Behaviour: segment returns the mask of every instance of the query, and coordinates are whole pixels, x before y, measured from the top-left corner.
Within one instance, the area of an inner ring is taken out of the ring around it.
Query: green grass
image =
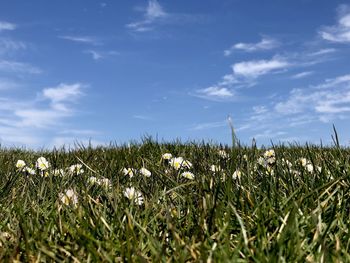
[[[134,144],[130,146],[97,148],[85,147],[69,151],[59,150],[38,152],[12,149],[0,149],[0,261],[43,262],[52,261],[111,262],[122,261],[135,262],[159,261],[186,262],[191,261],[214,262],[327,262],[350,262],[350,239],[349,227],[350,203],[350,150],[337,145],[333,147],[305,146],[274,147],[275,154],[267,165],[260,165],[257,160],[268,160],[263,155],[267,149],[239,146],[232,148],[206,144],[158,143],[147,139],[142,144]],[[39,169],[34,176],[16,169],[16,160],[24,160],[28,166],[34,165],[39,156],[43,156],[51,163],[46,176],[41,176]],[[191,169],[174,170],[161,156],[165,153],[170,153],[174,156],[181,156],[193,164]],[[130,186],[142,193],[144,203],[140,205],[124,196],[124,190]],[[121,170],[128,167],[138,169],[145,167],[153,173],[149,178],[138,173],[131,177],[123,174]],[[78,197],[77,204],[64,204],[61,200],[62,194],[68,189],[72,189]],[[66,168],[75,164],[83,164],[84,174],[67,174]],[[112,187],[89,183],[91,176],[98,178],[109,178]],[[191,171],[195,176],[194,181],[181,176],[182,170]],[[53,176],[54,169],[65,169],[65,176]],[[219,156],[219,149],[224,149],[229,156],[228,160]],[[222,170],[214,173],[210,170],[211,165],[220,166]],[[238,169],[241,173],[240,178],[233,179],[232,175]],[[303,166],[300,158],[308,159]],[[286,159],[293,165],[288,166]]]

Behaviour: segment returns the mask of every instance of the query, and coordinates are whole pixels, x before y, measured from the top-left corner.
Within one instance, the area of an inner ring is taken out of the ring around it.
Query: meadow
[[[280,145],[267,148],[262,147],[237,145],[233,147],[206,143],[160,143],[146,138],[142,143],[120,146],[100,147],[81,146],[71,150],[33,151],[21,149],[0,149],[0,262],[37,262],[117,262],[121,261],[136,262],[350,262],[350,235],[349,231],[350,199],[350,149],[339,146],[336,140],[334,146],[328,147],[312,145]]]

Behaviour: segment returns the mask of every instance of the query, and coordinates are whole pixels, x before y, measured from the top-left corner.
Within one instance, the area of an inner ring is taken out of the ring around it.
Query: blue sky
[[[231,137],[227,119],[231,115],[238,137],[248,145],[254,137],[261,144],[293,141],[304,142],[331,142],[332,124],[336,125],[342,144],[350,146],[350,6],[347,1],[309,0],[264,1],[252,0],[192,0],[86,1],[2,0],[0,4],[0,143],[6,146],[25,146],[31,148],[59,146],[77,141],[85,143],[91,140],[92,144],[125,143],[147,134],[162,140],[211,140],[215,142],[230,143]]]

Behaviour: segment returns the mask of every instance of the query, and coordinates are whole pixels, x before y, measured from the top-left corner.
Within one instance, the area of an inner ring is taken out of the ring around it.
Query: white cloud
[[[324,83],[314,86],[314,88],[319,89],[333,88],[333,87],[341,85],[348,85],[350,82],[350,74],[346,74],[348,75],[337,76],[339,77],[328,79],[326,79]]]
[[[58,121],[65,117],[72,115],[69,112],[53,109],[27,108],[24,109],[14,110],[14,115],[19,118],[19,120],[16,125],[18,127],[44,128],[55,125],[59,122]]]
[[[257,114],[264,114],[268,111],[266,107],[264,106],[254,106],[253,109],[254,113]]]
[[[257,43],[238,43],[234,45],[230,48],[224,51],[224,55],[227,56],[231,55],[234,51],[235,50],[242,50],[248,52],[260,51],[265,50],[270,50],[275,48],[279,46],[279,42],[276,40],[272,38],[267,37],[263,37],[261,41]]]
[[[19,50],[23,50],[27,48],[27,45],[24,43],[19,41],[15,41],[10,39],[4,38],[0,38],[0,55],[7,54],[10,52],[18,51]]]
[[[224,87],[223,87],[214,86],[203,89],[201,89],[197,90],[195,96],[211,100],[226,100],[233,97],[234,95],[234,93],[230,90],[229,89]]]
[[[304,71],[306,72],[301,72],[296,74],[291,77],[293,79],[299,79],[304,78],[313,74],[315,73],[312,71]]]
[[[314,114],[318,116],[320,120],[325,118],[325,114],[328,119],[338,119],[337,114],[342,113],[350,112],[350,74],[348,75],[340,76],[333,79],[329,79],[317,86],[312,86],[307,89],[295,89],[291,91],[287,100],[279,102],[274,107],[277,113],[286,115],[293,114],[300,114],[308,112],[310,114]]]
[[[91,50],[87,50],[83,53],[90,54],[92,58],[96,61],[107,58],[108,57],[112,56],[119,55],[119,52],[113,51],[101,51]]]
[[[329,48],[325,49],[322,49],[320,50],[309,54],[309,56],[318,56],[328,54],[333,53],[337,51],[335,48]]]
[[[8,79],[0,78],[0,90],[9,90],[17,88],[19,85],[15,82],[12,81]]]
[[[224,75],[221,81],[214,85],[207,88],[196,90],[196,96],[201,98],[219,101],[222,101],[233,96],[238,97],[235,91],[241,88],[251,87],[256,84],[256,79],[261,76],[271,73],[276,73],[292,65],[284,58],[275,56],[270,60],[254,60],[239,62],[232,65],[232,73]]]
[[[3,21],[0,21],[0,33],[1,31],[10,30],[14,30],[16,29],[16,25],[15,24]]]
[[[26,63],[14,61],[4,60],[0,60],[0,72],[19,73],[38,74],[40,74],[42,71],[38,68]]]
[[[64,113],[70,112],[70,109],[68,109],[66,103],[69,102],[74,102],[80,97],[83,95],[82,88],[84,88],[84,85],[80,83],[70,84],[69,84],[62,83],[55,87],[53,87],[45,88],[42,92],[43,99],[44,98],[49,99],[51,102],[51,107],[55,110]]]
[[[251,137],[256,139],[265,138],[270,139],[278,137],[282,135],[286,135],[288,133],[284,131],[269,130],[265,130],[264,132],[256,134],[253,136]]]
[[[84,52],[87,53],[91,55],[94,60],[99,60],[103,58],[102,54],[96,51],[92,50],[89,50]]]
[[[162,7],[158,2],[157,0],[149,0],[147,9],[146,10],[146,16],[147,18],[152,20],[157,18],[164,17],[167,15],[167,14]]]
[[[43,89],[41,93],[41,98],[23,99],[23,100],[4,98],[0,98],[0,140],[8,145],[12,144],[17,145],[22,144],[26,144],[31,147],[42,146],[47,138],[47,131],[58,134],[60,131],[69,129],[66,123],[67,118],[73,117],[75,113],[74,109],[69,104],[78,101],[83,94],[81,88],[85,86],[79,83],[73,84],[59,84],[58,86]]]
[[[90,135],[96,135],[100,133],[94,130],[86,129],[66,129],[61,131],[60,130],[59,134],[70,135],[70,136],[75,135],[77,135],[82,136],[82,135],[86,136]]]
[[[133,115],[132,117],[135,119],[137,119],[145,121],[152,121],[155,119],[150,116],[142,115]]]
[[[242,76],[248,78],[256,78],[262,75],[278,70],[283,69],[291,65],[290,64],[290,63],[285,60],[286,59],[278,58],[277,57],[270,60],[256,60],[240,62],[233,65],[232,66],[233,73],[238,76]]]
[[[310,86],[303,88],[294,89],[283,99],[279,97],[270,98],[267,104],[253,107],[251,112],[247,114],[240,126],[247,127],[246,134],[252,133],[252,137],[259,138],[274,138],[279,140],[284,137],[289,139],[291,134],[297,134],[299,141],[311,139],[315,140],[315,136],[307,138],[308,134],[304,132],[303,127],[307,128],[310,133],[313,132],[318,135],[318,129],[320,125],[330,125],[330,123],[336,123],[337,120],[344,122],[349,120],[350,116],[350,74],[328,79],[317,85]]]
[[[162,19],[168,16],[168,15],[164,10],[157,0],[148,0],[148,5],[144,13],[144,17],[142,20],[135,22],[130,23],[126,25],[126,27],[136,32],[145,32],[153,30],[153,24],[161,19]]]
[[[350,43],[350,6],[346,5],[341,5],[338,9],[338,20],[336,25],[332,26],[328,26],[319,31],[319,33],[322,38],[331,42],[342,43]]]
[[[70,36],[66,35],[68,36],[59,36],[59,38],[75,42],[79,43],[95,45],[99,45],[102,43],[99,40],[94,37],[88,36]]]
[[[53,102],[55,102],[74,101],[75,100],[82,95],[82,91],[81,90],[83,86],[81,83],[69,84],[62,83],[55,87],[44,88],[43,92],[43,96],[48,99],[49,99]]]
[[[191,126],[190,130],[195,131],[211,129],[224,127],[227,126],[228,128],[228,124],[227,120],[225,121],[213,122],[194,124],[192,128]]]

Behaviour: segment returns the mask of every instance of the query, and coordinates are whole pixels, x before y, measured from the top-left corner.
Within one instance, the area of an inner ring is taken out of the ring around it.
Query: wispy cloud
[[[3,60],[0,59],[0,72],[19,73],[39,74],[42,73],[42,70],[38,68],[27,63],[19,62],[15,61]]]
[[[102,54],[100,52],[92,50],[89,50],[85,51],[85,53],[90,54],[94,60],[99,60],[103,58]]]
[[[59,38],[75,42],[80,43],[94,45],[100,45],[101,43],[102,42],[95,37],[87,36],[71,36],[67,35],[65,36],[59,36]]]
[[[282,136],[280,135],[285,135],[288,133],[284,131],[268,130],[266,130],[261,133],[255,134],[255,135],[251,137],[256,139],[265,138],[272,139],[274,138]]]
[[[145,115],[133,115],[132,117],[135,119],[137,119],[145,121],[153,121],[154,119],[153,117]]]
[[[16,145],[23,144],[27,144],[28,146],[43,145],[47,136],[48,131],[55,133],[63,128],[67,129],[66,120],[75,115],[75,111],[71,106],[74,102],[78,101],[83,94],[82,89],[85,86],[79,83],[73,84],[60,84],[55,87],[44,88],[40,93],[38,98],[25,99],[21,100],[17,99],[5,98],[0,98],[0,128],[1,134],[0,138],[3,143]]]
[[[337,49],[333,48],[328,48],[326,49],[321,49],[318,51],[308,54],[310,56],[318,56],[328,54],[333,53],[337,51]]]
[[[66,129],[61,131],[60,130],[59,134],[70,135],[70,136],[75,135],[86,135],[84,136],[90,135],[90,136],[92,135],[96,135],[100,133],[94,130],[88,129]]]
[[[108,57],[112,56],[119,55],[119,52],[113,51],[103,51],[91,50],[87,50],[83,52],[90,55],[91,55],[92,59],[94,59],[96,61],[107,58]]]
[[[256,60],[240,62],[233,65],[232,66],[233,74],[237,76],[242,76],[248,78],[256,78],[262,75],[268,74],[269,73],[274,72],[277,70],[283,69],[291,65],[290,64],[290,63],[283,58],[282,58],[275,57],[270,60]]]
[[[15,24],[8,22],[4,21],[0,21],[0,33],[1,31],[10,30],[15,30],[17,26]]]
[[[0,90],[9,90],[17,88],[19,86],[18,83],[15,82],[9,79],[4,78],[0,78]]]
[[[195,131],[197,131],[211,129],[219,128],[227,126],[228,128],[228,122],[226,119],[225,121],[213,122],[201,123],[193,125],[190,129],[190,130]]]
[[[194,95],[201,98],[206,99],[217,101],[223,101],[238,96],[236,91],[241,88],[254,86],[256,82],[256,79],[264,75],[276,73],[286,69],[292,65],[288,60],[282,57],[276,56],[269,60],[252,60],[239,62],[232,65],[232,73],[224,75],[220,81],[215,85],[205,88],[201,89],[197,89]]]
[[[81,83],[69,84],[62,83],[55,87],[53,87],[45,88],[42,92],[42,94],[43,98],[48,99],[51,101],[51,107],[56,110],[63,111],[67,112],[70,109],[67,109],[66,104],[68,102],[73,102],[83,95],[82,88],[85,86]]]
[[[240,50],[248,52],[253,52],[257,51],[270,50],[275,48],[279,46],[279,42],[276,40],[272,38],[268,37],[263,37],[261,41],[257,43],[239,43],[235,44],[231,47],[223,52],[225,56],[229,56],[236,50]]]
[[[328,119],[336,119],[338,118],[337,114],[350,112],[350,74],[348,75],[340,76],[333,79],[328,79],[323,83],[316,86],[312,86],[308,89],[293,89],[290,93],[288,99],[277,103],[274,107],[277,113],[286,115],[291,114],[299,114],[309,112],[318,116],[320,120]]]
[[[12,40],[13,39],[4,38],[0,38],[0,55],[8,54],[20,50],[24,50],[28,47],[27,46],[24,42]]]
[[[195,96],[211,100],[225,100],[233,97],[234,95],[233,91],[232,91],[225,87],[212,86],[204,89],[199,89],[196,91]]]
[[[296,74],[291,77],[293,79],[301,79],[311,75],[315,73],[312,71],[303,71],[305,72],[301,72]]]
[[[298,134],[295,141],[306,141],[310,139],[315,140],[314,136],[309,138],[301,132],[301,127],[314,127],[319,127],[319,125],[328,125],[337,121],[348,121],[350,118],[350,74],[328,79],[318,84],[292,90],[282,99],[282,95],[269,99],[268,103],[254,106],[250,112],[247,111],[246,115],[240,121],[238,127],[245,127],[245,134],[252,134],[251,138],[277,139],[283,141],[283,138],[291,138],[291,134]]]
[[[341,43],[350,43],[350,6],[348,5],[340,5],[337,11],[338,13],[338,17],[337,24],[332,26],[327,26],[323,28],[319,31],[320,36],[324,39],[332,42]]]
[[[164,10],[157,0],[148,0],[148,5],[144,12],[144,16],[142,20],[130,23],[126,25],[126,27],[136,32],[144,32],[153,30],[153,24],[159,20],[164,18],[168,16],[168,15]]]

